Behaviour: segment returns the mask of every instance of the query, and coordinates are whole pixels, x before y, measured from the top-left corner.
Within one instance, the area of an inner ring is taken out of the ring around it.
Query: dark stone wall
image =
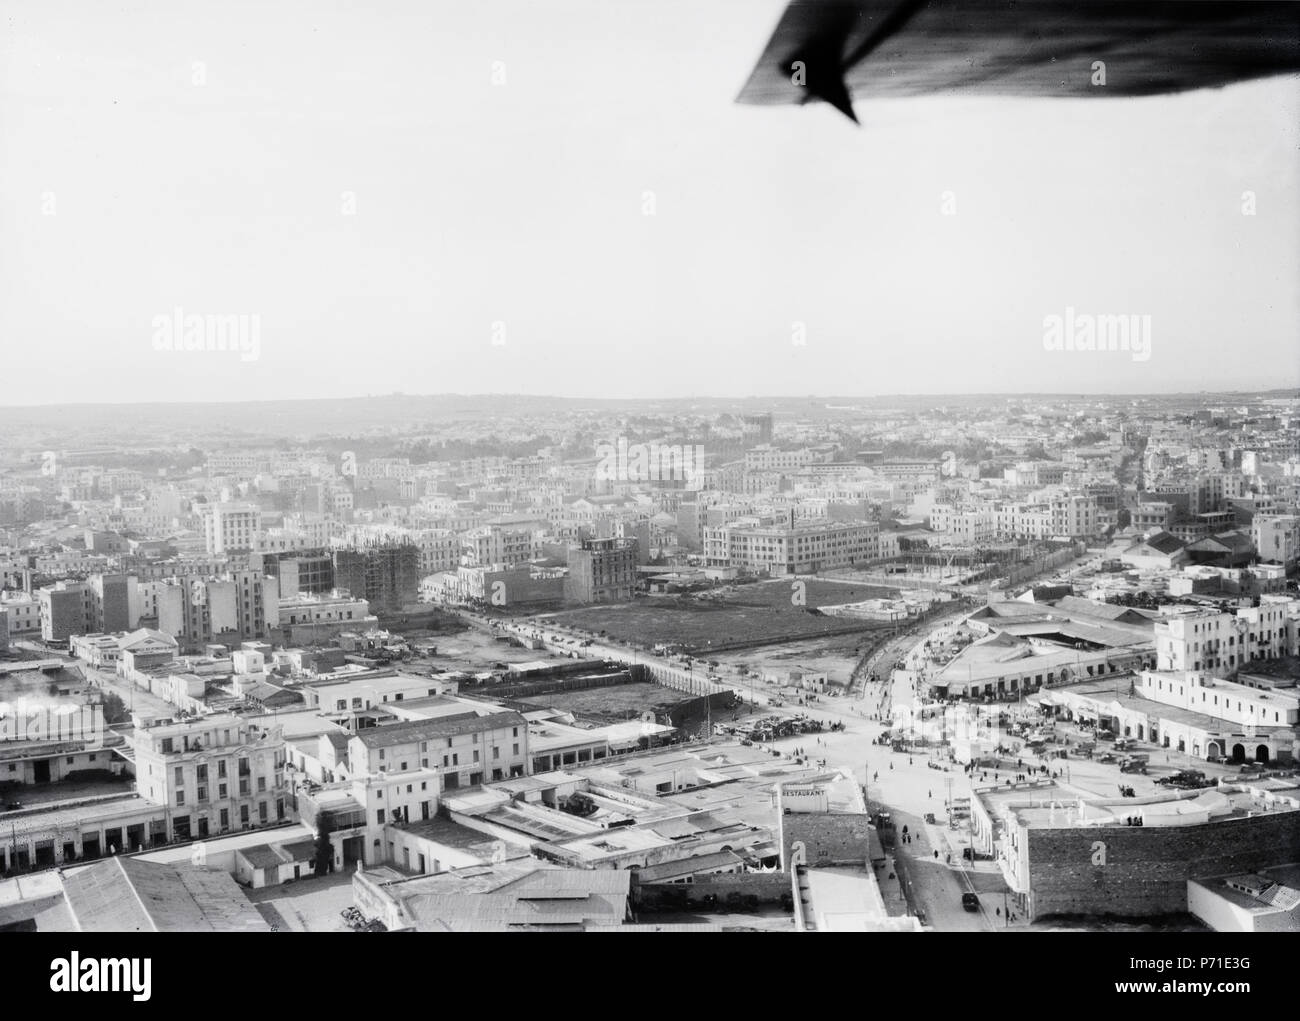
[[[1034,917],[1055,914],[1105,914],[1140,916],[1186,912],[1188,879],[1256,870],[1300,860],[1300,812],[1283,812],[1182,827],[1137,827],[1032,829],[1028,831],[1030,879]],[[1094,863],[1097,853],[1096,843],[1105,844],[1105,864]]]

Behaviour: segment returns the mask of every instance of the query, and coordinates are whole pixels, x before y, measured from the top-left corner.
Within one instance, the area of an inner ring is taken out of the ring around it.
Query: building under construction
[[[416,546],[409,544],[386,544],[334,550],[334,584],[354,596],[366,598],[373,613],[399,613],[418,604],[420,552]]]

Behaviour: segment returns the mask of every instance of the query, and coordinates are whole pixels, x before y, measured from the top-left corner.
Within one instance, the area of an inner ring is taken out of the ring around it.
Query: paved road
[[[173,717],[177,710],[176,706],[119,677],[111,670],[96,668],[78,660],[64,652],[51,651],[30,642],[15,642],[16,646],[38,652],[45,658],[56,659],[81,669],[89,683],[95,686],[118,695],[129,709],[150,712],[161,717]]]
[[[974,869],[968,868],[960,852],[969,843],[962,831],[947,828],[944,801],[946,794],[945,779],[952,779],[954,796],[969,796],[970,782],[960,769],[946,772],[928,767],[925,757],[894,752],[874,740],[885,731],[888,719],[868,719],[881,705],[908,706],[915,702],[909,682],[890,669],[877,684],[867,684],[863,699],[823,698],[812,704],[769,711],[782,716],[800,712],[824,722],[844,722],[845,731],[789,736],[764,745],[792,755],[798,750],[815,760],[825,759],[828,766],[848,769],[866,785],[871,802],[884,804],[893,814],[899,838],[894,853],[904,857],[903,872],[913,882],[913,898],[925,915],[927,924],[939,930],[989,931],[1003,921],[993,910],[1001,905],[1005,883],[993,863],[977,863]],[[888,668],[944,622],[933,620],[889,640],[877,656]],[[887,905],[893,913],[905,913],[897,867],[892,862],[878,874]],[[646,662],[649,657],[601,641],[578,651],[588,655],[626,662]],[[567,634],[563,628],[540,629],[532,621],[505,624],[514,633]],[[980,895],[982,907],[978,913],[963,910],[960,896],[971,889]],[[933,812],[939,824],[931,826],[922,821],[926,812]],[[913,842],[902,843],[901,828],[906,824]],[[476,626],[488,628],[487,620],[466,615]]]

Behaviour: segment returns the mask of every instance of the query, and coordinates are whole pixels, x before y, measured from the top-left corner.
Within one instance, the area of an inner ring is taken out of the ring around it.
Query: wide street
[[[993,862],[965,862],[961,850],[970,844],[963,830],[947,826],[946,797],[970,797],[970,780],[959,767],[931,768],[924,754],[910,756],[874,742],[889,726],[888,708],[914,705],[914,694],[904,673],[892,671],[892,665],[942,623],[933,622],[892,637],[872,658],[879,681],[865,684],[859,698],[820,698],[815,702],[774,712],[802,712],[826,723],[843,722],[845,730],[787,737],[763,744],[793,756],[796,748],[813,760],[825,759],[827,766],[849,769],[866,788],[870,803],[892,812],[896,837],[893,853],[904,858],[902,875],[913,882],[912,900],[930,926],[942,930],[991,930],[1005,923],[1002,906],[1005,883]],[[906,912],[899,869],[892,858],[877,874],[890,913]],[[651,658],[601,641],[586,647],[558,644],[555,649],[628,662]],[[514,633],[577,636],[576,632],[552,626],[541,628],[527,620],[506,625]],[[970,890],[981,896],[981,911],[964,911],[960,896]],[[924,822],[926,813],[934,813],[935,825]],[[907,826],[909,842],[903,842],[903,826]],[[760,693],[754,700],[763,703],[769,699]]]
[[[972,780],[983,786],[1007,782],[1009,773],[999,770],[967,775],[960,766],[949,763],[947,747],[935,749],[933,763],[924,752],[908,754],[875,742],[895,718],[917,704],[911,672],[891,668],[948,621],[933,619],[890,638],[869,660],[856,696],[818,696],[814,701],[771,708],[776,691],[755,691],[745,677],[725,671],[714,682],[736,689],[763,714],[791,715],[797,712],[829,723],[843,723],[845,730],[783,737],[763,744],[788,756],[803,755],[812,761],[850,770],[865,786],[871,807],[890,811],[895,825],[895,853],[903,858],[901,870],[892,858],[877,874],[890,912],[904,913],[903,882],[911,880],[911,903],[923,913],[926,924],[940,930],[1000,930],[1024,926],[1023,919],[1007,920],[1007,884],[993,861],[968,862],[961,852],[970,845],[964,822],[949,826],[946,800],[972,797]],[[1211,776],[1233,774],[1234,766],[1212,765],[1171,750],[1143,745],[1134,748],[1149,754],[1149,775],[1120,773],[1117,765],[1100,761],[1108,747],[1098,744],[1093,758],[1079,757],[1076,746],[1094,735],[1059,722],[1054,726],[1061,742],[1070,742],[1065,759],[1020,753],[1025,768],[1013,766],[1011,773],[1046,767],[1083,796],[1115,799],[1122,785],[1132,787],[1139,797],[1162,791],[1155,780],[1180,768],[1196,768]],[[628,662],[655,662],[658,658],[561,627],[525,619],[497,624],[512,633],[552,635],[565,641],[546,642],[556,652]],[[979,912],[964,911],[960,900],[964,892],[975,892],[980,898]],[[487,619],[466,615],[478,626],[488,628]],[[707,672],[697,660],[701,681]],[[1016,712],[1015,704],[1001,707]],[[924,821],[932,813],[934,824]]]

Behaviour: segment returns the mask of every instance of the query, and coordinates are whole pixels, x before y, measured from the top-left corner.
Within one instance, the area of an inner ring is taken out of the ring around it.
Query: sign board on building
[[[809,787],[785,787],[782,791],[782,804],[785,810],[792,812],[808,813],[827,812],[829,808],[829,799],[825,788]]]

